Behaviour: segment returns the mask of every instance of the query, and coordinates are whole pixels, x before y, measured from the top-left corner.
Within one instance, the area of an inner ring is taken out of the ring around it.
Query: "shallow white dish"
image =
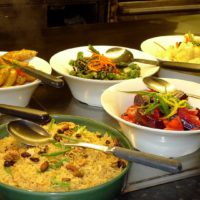
[[[120,117],[127,109],[128,107],[132,105],[135,94],[125,93],[119,91],[127,91],[142,90],[147,89],[141,78],[136,78],[138,79],[127,80],[115,85],[110,87],[104,91],[101,97],[101,102],[103,107],[108,114],[118,121],[123,133],[125,134],[135,148],[145,152],[168,157],[178,157],[186,155],[191,153],[195,151],[200,148],[200,130],[186,131],[171,131],[167,130],[157,129],[146,127],[139,125],[126,121]],[[184,88],[184,91],[200,95],[200,84],[194,82],[186,81],[178,79],[165,79],[172,83],[179,89]],[[200,108],[200,100],[189,98],[189,102],[195,107]]]
[[[0,87],[0,104],[5,104],[17,106],[21,106],[23,107],[27,106],[30,100],[32,95],[35,90],[39,85],[42,82],[39,80],[35,80],[34,82],[28,83],[22,85],[16,86],[7,87],[3,88]],[[51,74],[52,70],[51,67],[48,62],[38,57],[33,57],[29,62],[29,64],[37,69],[42,71],[48,74]],[[6,52],[1,51],[3,52],[0,52],[0,55],[2,55]]]
[[[103,91],[110,86],[115,84],[121,82],[121,80],[99,80],[87,79],[69,75],[69,73],[72,69],[72,66],[69,65],[69,61],[72,59],[76,59],[77,55],[78,52],[82,51],[84,54],[84,56],[90,56],[92,53],[88,50],[88,46],[84,46],[82,47],[78,47],[65,50],[57,53],[51,57],[50,62],[51,67],[58,73],[62,75],[69,86],[70,89],[72,93],[73,97],[80,101],[89,105],[94,106],[101,107],[101,103],[100,98]],[[138,64],[141,68],[141,76],[143,77],[150,76],[156,73],[159,69],[159,67],[145,64]],[[143,52],[136,50],[132,49],[128,49],[134,54],[135,57],[140,58],[148,58],[154,60],[153,56],[148,55]],[[107,49],[108,49],[114,46],[94,46],[101,54],[105,53]]]
[[[184,35],[168,35],[166,36],[160,36],[152,38],[146,40],[141,43],[141,49],[142,51],[151,55],[155,57],[155,58],[159,58],[159,56],[160,52],[164,51],[160,46],[155,43],[157,43],[164,47],[164,48],[168,48],[171,45],[175,45],[177,41],[178,42],[179,42],[183,41]],[[178,78],[180,79],[192,81],[199,83],[200,83],[200,77],[199,79],[200,73],[185,72],[178,70],[172,70],[164,68],[160,68],[158,75],[161,77]]]

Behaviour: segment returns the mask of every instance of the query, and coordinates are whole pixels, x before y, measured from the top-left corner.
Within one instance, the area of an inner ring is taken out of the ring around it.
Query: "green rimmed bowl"
[[[10,186],[0,183],[0,199],[3,200],[42,200],[111,200],[115,197],[121,193],[123,187],[126,174],[130,166],[130,163],[122,172],[121,174],[116,177],[105,183],[88,189],[80,190],[69,192],[36,192],[25,190]],[[63,115],[55,115],[51,116],[58,122],[67,121],[75,122],[74,123],[87,126],[88,129],[92,131],[97,131],[101,133],[105,133],[106,132],[110,135],[119,139],[122,146],[131,149],[132,147],[129,141],[117,130],[111,127],[99,122],[86,118],[77,116]],[[0,128],[0,138],[4,137],[8,134],[6,130],[6,126],[2,125]]]

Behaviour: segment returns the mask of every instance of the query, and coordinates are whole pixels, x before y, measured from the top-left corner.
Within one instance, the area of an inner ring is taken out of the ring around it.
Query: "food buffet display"
[[[21,71],[17,66],[32,67],[51,75],[51,69],[63,77],[69,87],[74,98],[90,106],[101,107],[114,119],[118,121],[122,131],[120,132],[95,121],[91,122],[84,118],[79,118],[71,116],[57,117],[49,123],[43,126],[53,137],[54,141],[46,145],[32,146],[23,144],[7,134],[4,126],[1,127],[0,154],[0,188],[11,198],[16,194],[18,199],[32,198],[43,199],[48,199],[48,195],[53,195],[62,199],[68,198],[73,199],[112,199],[121,192],[129,166],[128,162],[105,152],[79,147],[65,147],[62,143],[71,141],[76,142],[81,141],[110,146],[124,146],[128,148],[134,148],[140,151],[162,156],[175,158],[193,153],[200,148],[200,100],[186,96],[178,97],[171,93],[162,93],[151,90],[144,85],[143,78],[154,75],[162,70],[157,66],[132,62],[126,66],[114,63],[103,54],[112,46],[99,46],[95,45],[72,48],[57,53],[51,57],[49,64],[44,60],[36,56],[38,52],[26,50],[3,52],[0,58],[0,81],[0,95],[9,95],[1,98],[0,103],[12,105],[27,106],[34,91],[41,82],[37,79]],[[199,43],[191,33],[184,36],[185,40],[180,42],[175,39],[175,45],[166,48],[158,42],[153,42],[163,53],[154,54],[146,51],[144,46],[150,41],[144,41],[141,47],[144,52],[134,49],[127,48],[137,57],[155,60],[155,58],[166,59],[173,61],[182,61],[181,57],[185,58],[185,62],[198,62]],[[189,92],[200,95],[199,90],[200,84],[190,81],[182,80],[182,77],[175,79],[166,79],[185,93]],[[187,59],[184,55],[186,50],[192,53]],[[20,93],[22,90],[25,97]],[[98,197],[97,192],[102,194]]]
[[[52,194],[62,199],[68,198],[77,199],[81,198],[86,199],[88,195],[92,195],[91,199],[110,198],[120,193],[124,178],[129,166],[128,162],[114,156],[110,153],[106,153],[91,149],[78,147],[67,147],[63,145],[65,143],[81,141],[92,142],[96,144],[102,144],[108,146],[122,146],[127,148],[131,148],[129,141],[117,130],[105,125],[86,118],[62,115],[64,116],[54,116],[50,122],[43,126],[52,136],[54,140],[48,144],[40,145],[36,147],[24,145],[14,138],[6,133],[5,126],[1,128],[1,148],[0,152],[1,162],[1,182],[0,186],[1,190],[11,191],[11,196],[18,195],[22,198],[27,197],[41,199],[46,198]],[[107,194],[109,193],[104,191],[109,189],[113,191],[112,194]],[[99,197],[94,193],[98,192],[102,193]],[[23,197],[26,190],[29,192]],[[106,193],[105,195],[102,191]]]

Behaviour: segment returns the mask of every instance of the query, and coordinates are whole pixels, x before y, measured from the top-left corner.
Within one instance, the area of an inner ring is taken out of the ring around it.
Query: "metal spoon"
[[[182,167],[180,162],[174,159],[171,159],[160,156],[150,154],[137,151],[124,148],[120,147],[110,147],[93,144],[89,143],[81,142],[79,143],[74,143],[70,144],[68,143],[64,143],[64,145],[69,146],[74,146],[85,147],[95,149],[106,152],[110,152],[114,154],[115,156],[131,161],[145,165],[163,170],[168,172],[175,173],[180,172],[180,171]],[[7,128],[8,132],[19,140],[23,143],[34,146],[36,145],[48,143],[54,139],[49,135],[47,131],[37,124],[34,123],[26,120],[16,120],[11,122],[7,123]]]
[[[128,64],[134,61],[134,58],[132,52],[131,53],[128,49],[124,48],[116,47],[114,47],[109,49],[105,52],[104,56],[110,58],[113,62],[117,63],[121,63]]]
[[[116,63],[126,63],[127,65],[131,63],[132,62],[139,62],[141,63],[154,65],[158,66],[175,70],[180,70],[194,72],[200,72],[200,64],[191,63],[183,62],[165,61],[157,59],[156,61],[154,60],[142,59],[138,58],[134,58],[134,55],[128,49],[119,47],[115,47],[108,49],[104,55],[112,60]]]
[[[59,77],[54,76],[41,71],[34,68],[28,67],[23,66],[19,61],[12,61],[8,59],[2,57],[3,60],[10,65],[12,65],[16,66],[22,70],[24,72],[34,77],[39,79],[40,80],[44,83],[48,85],[52,86],[56,88],[60,88],[64,86],[64,81]]]
[[[167,81],[166,80],[155,77],[146,77],[142,79],[144,80],[143,81],[147,86],[149,88],[162,93],[171,92],[173,92],[174,94],[183,93],[181,94],[185,93],[181,91],[176,89],[176,87],[172,84]],[[186,94],[187,96],[192,97],[198,99],[200,99],[200,96],[198,95],[187,93]]]

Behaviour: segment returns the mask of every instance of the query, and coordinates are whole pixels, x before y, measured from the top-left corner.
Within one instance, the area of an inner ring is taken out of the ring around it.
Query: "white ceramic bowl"
[[[164,50],[155,43],[157,43],[161,45],[165,48],[167,48],[171,45],[175,45],[177,41],[178,42],[179,42],[183,41],[184,37],[184,35],[169,35],[165,36],[160,36],[152,38],[146,40],[141,43],[141,47],[142,51],[151,55],[157,58],[159,58],[159,52],[163,51]],[[193,81],[199,83],[200,83],[200,77],[199,79],[200,73],[185,72],[178,70],[172,70],[165,68],[160,68],[158,74],[160,77],[177,78],[185,80]]]
[[[21,85],[17,86],[13,86],[4,88],[0,88],[0,104],[6,104],[10,105],[19,106],[25,107],[29,102],[33,93],[38,86],[41,82],[40,80],[35,80],[34,82],[28,83]],[[33,66],[37,69],[49,74],[51,74],[52,69],[51,68],[48,62],[38,57],[33,57],[29,62],[29,64]],[[2,55],[3,53],[2,51],[0,54]]]
[[[191,153],[195,151],[200,148],[200,130],[186,131],[174,131],[158,129],[151,128],[139,125],[126,121],[120,117],[127,109],[127,108],[133,104],[135,94],[125,93],[119,91],[127,91],[142,90],[147,89],[143,82],[141,78],[136,78],[138,79],[127,80],[113,86],[112,86],[104,91],[101,97],[102,106],[108,114],[117,120],[121,128],[123,133],[128,137],[132,144],[135,148],[144,152],[160,155],[167,157],[178,157],[186,155]],[[192,93],[200,95],[200,84],[194,82],[186,81],[178,79],[165,79],[172,83],[179,89],[184,89],[185,92]],[[189,98],[189,103],[195,107],[200,108],[200,100]]]
[[[76,59],[77,55],[78,52],[82,51],[84,54],[84,56],[90,56],[91,52],[88,50],[88,46],[84,46],[82,47],[78,47],[65,50],[57,53],[51,57],[50,62],[51,67],[58,73],[62,75],[69,86],[69,87],[74,98],[80,101],[89,105],[94,106],[101,107],[101,103],[100,98],[103,91],[110,86],[115,84],[121,82],[120,80],[99,80],[87,79],[69,75],[69,73],[72,69],[72,66],[69,65],[69,61],[72,59]],[[150,76],[156,73],[159,69],[159,67],[143,64],[138,64],[141,68],[141,77],[142,77]],[[148,55],[143,52],[136,50],[132,49],[128,49],[134,54],[135,57],[140,58],[145,58],[154,59],[152,56]],[[94,46],[101,54],[105,53],[107,49],[108,49],[114,46]]]

